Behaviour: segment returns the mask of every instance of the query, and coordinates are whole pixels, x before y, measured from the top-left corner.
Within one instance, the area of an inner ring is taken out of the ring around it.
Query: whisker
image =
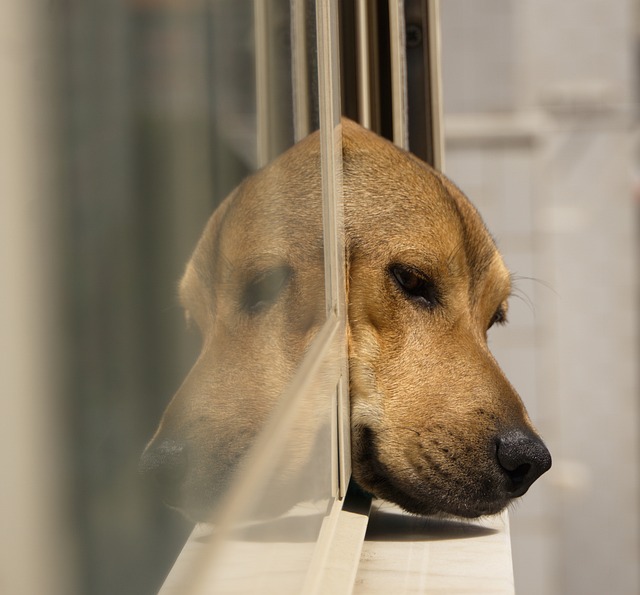
[[[538,278],[513,274],[512,275],[512,279],[514,282],[523,281],[530,281],[538,284],[551,291],[554,295],[559,296],[557,290],[549,283]]]
[[[519,288],[516,287],[512,288],[511,296],[520,300],[527,305],[529,309],[534,316],[534,318],[536,314],[536,310],[535,305],[533,301],[525,291]]]

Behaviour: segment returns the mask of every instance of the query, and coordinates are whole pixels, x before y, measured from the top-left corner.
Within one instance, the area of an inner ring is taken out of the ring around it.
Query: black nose
[[[551,455],[541,440],[537,437],[519,430],[510,430],[497,438],[497,458],[500,465],[505,472],[510,482],[508,490],[513,497],[521,496],[526,492],[533,482],[551,467]]]
[[[139,468],[141,472],[152,477],[157,483],[166,498],[172,500],[177,492],[179,486],[187,471],[187,459],[186,450],[182,444],[169,440],[164,440],[159,445],[150,444],[146,449],[141,458]]]

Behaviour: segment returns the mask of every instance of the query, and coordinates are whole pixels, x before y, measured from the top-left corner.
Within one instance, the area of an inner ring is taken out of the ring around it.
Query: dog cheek
[[[350,325],[348,333],[350,397],[351,405],[351,416],[353,424],[364,426],[378,427],[382,422],[383,409],[382,404],[382,397],[378,389],[375,368],[375,364],[380,356],[380,349],[378,338],[371,328],[363,327],[354,328]]]

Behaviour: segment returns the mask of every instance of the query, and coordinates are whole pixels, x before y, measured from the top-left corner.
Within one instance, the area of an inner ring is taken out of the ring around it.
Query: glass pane
[[[349,436],[337,430],[344,411],[338,407],[338,393],[347,394],[340,382],[346,380],[345,335],[344,258],[339,221],[341,164],[337,69],[329,38],[336,26],[335,7],[320,6],[317,16],[311,4],[293,3],[292,44],[300,49],[300,36],[306,40],[303,50],[314,57],[317,49],[309,44],[308,18],[318,19],[319,71],[326,75],[316,83],[320,100],[312,99],[304,105],[298,95],[293,113],[298,131],[314,119],[314,102],[321,128],[244,182],[231,200],[222,204],[211,225],[222,233],[216,244],[229,272],[219,296],[234,286],[233,276],[247,269],[249,282],[244,284],[245,298],[256,313],[240,327],[236,339],[223,341],[225,350],[237,339],[238,349],[229,349],[229,361],[220,368],[232,392],[231,404],[221,402],[224,417],[213,421],[222,431],[221,442],[236,459],[238,446],[249,450],[213,515],[211,526],[200,526],[191,537],[164,587],[163,593],[182,593],[187,585],[195,592],[299,592],[314,579],[314,560],[318,561],[322,532],[338,492],[338,433],[346,444]],[[258,137],[271,138],[273,89],[274,77],[258,75]],[[271,39],[269,4],[255,11],[256,40],[261,34]],[[294,96],[306,88],[308,71],[301,82],[294,63],[293,80]],[[257,69],[274,67],[257,49]],[[262,292],[281,283],[281,299]],[[273,151],[267,142],[260,149],[266,156]],[[251,243],[237,241],[241,235],[252,239]],[[197,259],[195,271],[206,266]],[[238,425],[245,430],[240,438],[237,433]],[[295,11],[306,11],[305,20]],[[271,281],[271,270],[280,276]]]
[[[221,561],[228,560],[239,535],[267,570],[291,561],[268,546],[276,539],[296,546],[302,542],[295,575],[304,581],[327,510],[337,494],[338,391],[344,368],[344,305],[339,306],[342,262],[339,250],[331,246],[332,262],[326,260],[327,240],[339,244],[339,226],[324,223],[336,215],[339,139],[335,109],[324,124],[325,140],[312,133],[323,117],[318,100],[315,3],[231,1],[98,0],[91,3],[60,3],[43,22],[21,74],[42,63],[52,80],[45,93],[52,141],[44,146],[36,129],[30,150],[15,148],[23,182],[27,162],[35,156],[54,171],[47,183],[24,191],[45,205],[35,224],[27,218],[28,237],[48,238],[33,228],[39,226],[55,237],[41,249],[58,267],[41,271],[27,260],[21,267],[47,287],[33,293],[44,296],[52,326],[60,331],[51,338],[56,361],[43,356],[42,369],[54,369],[59,381],[15,391],[34,391],[34,407],[24,405],[20,419],[39,419],[37,427],[51,427],[51,446],[45,439],[47,457],[61,450],[53,465],[42,458],[43,486],[53,469],[61,478],[60,507],[68,533],[50,553],[69,562],[63,593],[150,593],[158,591],[196,522],[218,519],[210,529]],[[248,567],[223,563],[229,580],[247,575]],[[41,107],[26,108],[20,122],[29,122]],[[293,59],[293,48],[304,51],[306,69]],[[321,172],[321,161],[337,159],[328,175]],[[252,524],[239,533],[232,519]],[[2,78],[3,91],[16,81]],[[42,430],[37,444],[50,434]]]

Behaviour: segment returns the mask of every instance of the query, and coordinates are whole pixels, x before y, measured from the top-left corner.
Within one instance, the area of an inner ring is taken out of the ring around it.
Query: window
[[[222,453],[231,461],[215,506],[215,529],[196,528],[165,583],[164,592],[239,589],[322,592],[353,586],[370,503],[347,494],[350,471],[344,258],[341,223],[341,115],[354,119],[441,168],[437,1],[239,1],[101,0],[91,3],[55,3],[40,14],[19,3],[2,6],[0,22],[16,27],[4,36],[17,66],[4,72],[1,116],[11,134],[2,136],[4,194],[18,197],[2,205],[3,277],[11,279],[2,310],[3,392],[10,397],[2,437],[11,489],[4,515],[12,561],[6,573],[7,591],[42,593],[142,593],[158,589],[192,528],[161,503],[156,484],[145,484],[138,475],[138,459],[174,391],[175,410],[194,373],[189,371],[199,351],[186,332],[175,287],[209,217],[243,179],[259,170],[260,184],[240,191],[259,198],[256,215],[236,222],[227,245],[211,226],[208,245],[196,247],[194,270],[219,260],[225,287],[235,288],[233,307],[221,297],[214,307],[231,309],[240,322],[229,332],[205,345],[226,361],[226,374],[205,379],[229,400],[206,404],[200,417],[218,419],[217,434],[208,433],[205,440],[234,445]],[[320,247],[305,269],[305,288],[318,288],[297,320],[302,349],[292,349],[278,328],[258,328],[260,314],[293,279],[284,259],[267,259],[300,248],[302,230]],[[287,210],[281,197],[287,178],[277,166],[278,156],[317,129],[320,162],[303,163],[312,196],[305,219],[282,227]],[[180,298],[195,326],[205,327],[198,314],[203,277],[187,270]],[[229,250],[245,251],[272,242],[278,245],[251,270],[240,275]],[[169,435],[161,444],[167,456],[179,452]],[[246,357],[247,368],[238,367],[234,355]],[[244,433],[228,432],[239,423]]]

